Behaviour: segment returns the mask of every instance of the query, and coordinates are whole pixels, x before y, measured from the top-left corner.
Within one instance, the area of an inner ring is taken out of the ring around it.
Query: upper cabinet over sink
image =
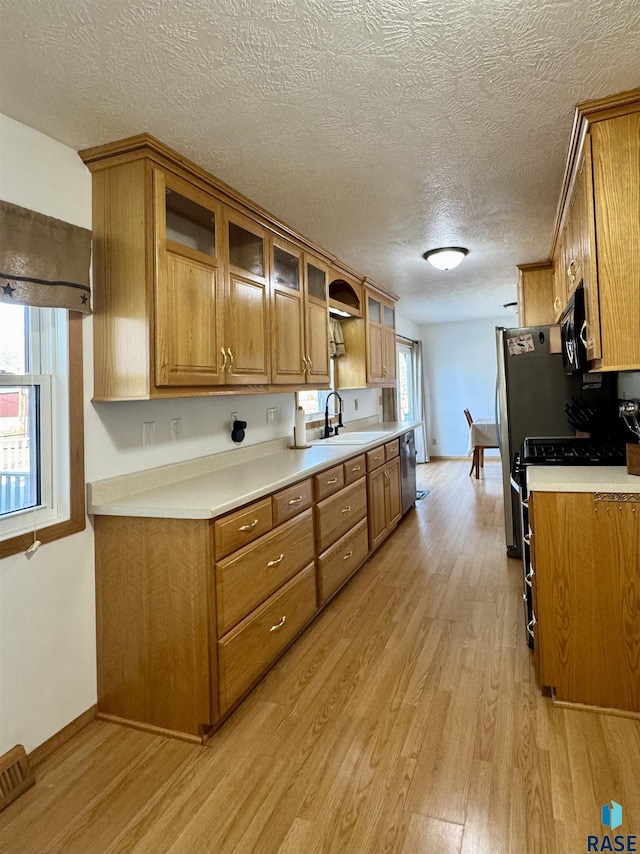
[[[152,137],[143,134],[79,153],[93,175],[94,400],[139,399],[292,389],[309,384],[320,388],[329,384],[329,272],[336,259],[244,197]],[[394,314],[394,296],[383,291],[383,297]]]

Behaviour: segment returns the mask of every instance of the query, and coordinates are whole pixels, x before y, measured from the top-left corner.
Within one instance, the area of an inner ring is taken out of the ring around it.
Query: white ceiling
[[[78,150],[147,130],[348,263],[403,296],[399,313],[419,323],[506,315],[501,305],[515,299],[516,264],[547,257],[575,103],[640,86],[640,2],[629,0],[179,0],[0,0],[0,111]],[[420,255],[438,245],[464,245],[471,251],[457,272],[433,271]]]

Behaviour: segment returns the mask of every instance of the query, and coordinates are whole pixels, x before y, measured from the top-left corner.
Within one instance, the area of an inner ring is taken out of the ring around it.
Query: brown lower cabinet
[[[99,717],[199,742],[224,719],[367,558],[382,538],[376,531],[381,507],[387,536],[401,515],[398,441],[349,460],[213,520],[95,516],[98,683]]]
[[[553,688],[556,700],[640,713],[640,494],[535,492],[529,498],[531,541],[535,652],[540,684]]]
[[[398,440],[367,453],[368,476],[367,480],[369,523],[369,547],[371,551],[378,547],[396,526],[402,514],[400,462],[397,456],[398,450]]]

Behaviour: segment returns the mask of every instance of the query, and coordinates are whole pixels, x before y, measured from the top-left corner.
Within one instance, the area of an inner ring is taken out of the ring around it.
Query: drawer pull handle
[[[270,633],[278,630],[282,627],[283,627],[286,621],[286,616],[282,616],[281,621],[277,624],[272,626],[269,630]]]
[[[342,514],[350,512],[352,506],[348,505],[346,507],[341,510],[341,512]]]
[[[336,476],[335,478],[329,479],[326,483],[326,485],[332,485],[338,482],[338,478]]]
[[[351,469],[352,472],[356,472],[361,470],[361,466],[359,465],[355,466]]]
[[[302,500],[302,496],[299,496],[299,497],[292,499],[289,500],[288,503],[289,506],[295,505],[301,502]]]
[[[353,551],[351,550],[343,556],[343,561],[346,560],[347,560],[352,557],[353,553]]]
[[[532,567],[529,572],[525,577],[525,581],[529,587],[532,587],[532,580],[535,573],[533,567]]]
[[[382,457],[378,455],[374,457],[374,461],[378,461],[382,459]]]
[[[280,554],[278,558],[274,560],[272,560],[267,563],[267,567],[270,568],[276,566],[280,564],[284,558],[284,554]]]
[[[259,520],[259,519],[255,518],[251,523],[243,525],[238,529],[241,532],[245,532],[250,531],[258,524]]]
[[[221,348],[221,353],[223,357],[222,373],[223,372],[225,372],[227,368],[227,355],[224,348]]]

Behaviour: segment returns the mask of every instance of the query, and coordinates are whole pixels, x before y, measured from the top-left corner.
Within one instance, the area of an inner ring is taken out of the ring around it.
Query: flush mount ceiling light
[[[441,270],[449,270],[458,266],[469,252],[466,248],[458,247],[443,247],[427,251],[423,254],[423,258],[429,262],[435,268]]]

